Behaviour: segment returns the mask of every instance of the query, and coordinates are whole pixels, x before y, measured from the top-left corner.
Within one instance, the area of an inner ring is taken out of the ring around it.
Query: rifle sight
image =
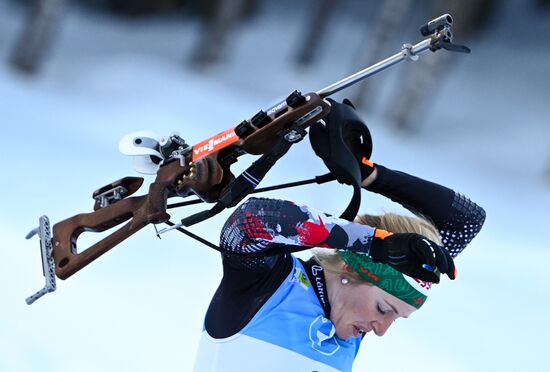
[[[446,27],[451,27],[453,20],[450,14],[445,14],[436,18],[421,26],[420,29],[422,36],[429,36],[437,32],[442,30]]]

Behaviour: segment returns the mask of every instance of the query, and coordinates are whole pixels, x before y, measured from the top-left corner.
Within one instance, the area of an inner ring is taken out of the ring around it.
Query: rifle
[[[157,140],[147,133],[139,132],[124,136],[119,146],[123,153],[139,156],[144,161],[135,168],[139,171],[156,174],[156,178],[149,186],[147,194],[130,197],[142,186],[144,179],[140,177],[125,177],[100,188],[92,194],[94,201],[94,212],[78,214],[55,224],[52,231],[47,215],[39,218],[39,227],[27,234],[27,239],[38,233],[40,240],[43,270],[46,282],[45,287],[25,300],[29,305],[47,293],[56,291],[56,276],[63,281],[147,225],[165,223],[171,226],[156,233],[159,235],[175,228],[214,248],[219,248],[184,229],[211,217],[225,209],[236,205],[250,193],[314,182],[321,183],[337,179],[354,187],[354,194],[350,203],[341,217],[351,220],[356,215],[360,201],[360,180],[353,176],[339,175],[330,168],[331,173],[309,180],[263,189],[255,188],[271,168],[289,149],[292,145],[302,140],[307,134],[306,128],[322,120],[330,111],[329,96],[404,60],[417,61],[419,55],[429,50],[434,52],[440,49],[469,53],[468,47],[452,44],[452,16],[445,14],[421,26],[421,34],[427,38],[414,45],[404,44],[399,52],[373,65],[317,91],[304,94],[295,90],[285,99],[245,120],[239,124],[190,147],[177,133]],[[186,217],[177,224],[171,222],[166,209],[194,204],[199,202],[216,203],[212,208]],[[115,231],[81,252],[77,248],[78,236],[84,232],[103,232],[124,224]],[[229,168],[244,154],[261,155],[250,167],[236,178]],[[168,205],[167,200],[174,197],[187,197],[195,194],[199,199],[187,202]]]

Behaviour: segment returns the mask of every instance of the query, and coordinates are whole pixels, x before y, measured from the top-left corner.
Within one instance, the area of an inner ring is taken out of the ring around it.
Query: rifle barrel
[[[399,52],[377,63],[355,73],[316,92],[321,98],[325,98],[350,86],[366,78],[382,71],[406,59],[412,60],[410,56],[414,56],[429,50],[431,46],[434,42],[434,38],[428,38],[416,44],[408,49],[409,53],[408,55],[405,51],[405,47]]]

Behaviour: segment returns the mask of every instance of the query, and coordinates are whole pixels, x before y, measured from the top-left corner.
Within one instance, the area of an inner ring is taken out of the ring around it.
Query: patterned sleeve
[[[446,218],[436,222],[444,247],[450,252],[451,256],[456,257],[473,239],[480,231],[484,223],[486,216],[485,210],[460,193],[455,193],[451,207],[452,212]]]
[[[391,170],[377,164],[378,175],[375,181],[369,186],[368,190],[381,194],[402,205],[414,213],[432,222],[439,231],[443,245],[453,257],[457,256],[472,240],[482,228],[486,215],[484,209],[463,195],[443,186],[402,172]]]
[[[248,260],[245,255],[276,250],[282,253],[288,252],[290,247],[293,251],[304,250],[314,247],[339,248],[369,253],[372,239],[375,229],[369,226],[356,224],[289,201],[261,198],[250,198],[238,207],[228,219],[222,229],[220,241],[220,247],[229,252],[239,253],[239,256],[228,254],[224,259],[238,260],[241,266],[246,264],[250,268],[270,264],[270,257],[252,256]]]

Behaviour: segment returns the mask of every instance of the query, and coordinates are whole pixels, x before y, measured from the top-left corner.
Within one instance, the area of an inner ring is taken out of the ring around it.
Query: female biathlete
[[[454,279],[456,274],[453,259],[467,246],[480,230],[485,220],[485,211],[465,196],[438,184],[373,163],[360,154],[355,154],[360,165],[364,189],[387,197],[413,212],[417,217],[388,213],[380,216],[362,215],[350,222],[290,201],[259,198],[250,198],[235,210],[222,229],[220,243],[222,249],[223,277],[207,311],[195,367],[195,371],[264,371],[350,371],[365,333],[371,332],[383,336],[396,318],[409,316],[424,304],[432,284],[439,282],[439,273]],[[356,120],[356,113],[351,105],[332,102],[331,112],[326,119],[327,125],[336,121]],[[306,261],[297,258],[289,252],[314,247],[325,248]]]

